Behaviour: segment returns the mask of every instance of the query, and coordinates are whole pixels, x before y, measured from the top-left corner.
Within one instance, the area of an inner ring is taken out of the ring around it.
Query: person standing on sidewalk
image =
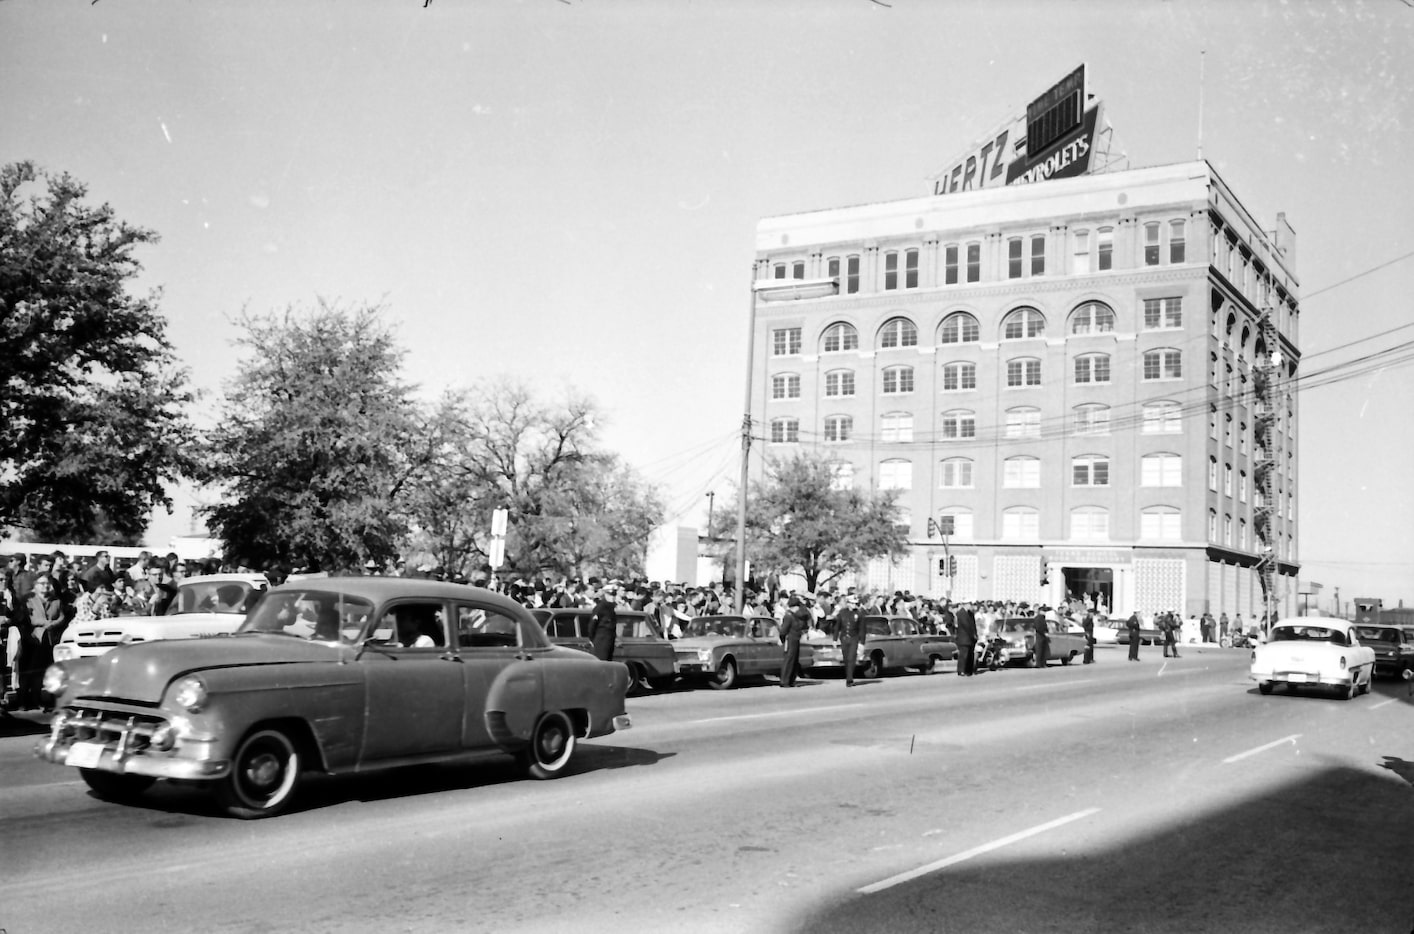
[[[1139,661],[1140,623],[1138,611],[1134,610],[1125,624],[1128,635],[1129,650],[1128,661]]]
[[[799,597],[793,594],[789,598],[786,611],[781,621],[779,631],[783,647],[783,658],[780,673],[780,687],[786,688],[794,687],[798,668],[800,640],[803,634],[808,630],[812,617],[808,610],[804,608]]]
[[[971,677],[976,671],[976,646],[978,639],[978,634],[975,614],[970,604],[963,603],[955,613],[955,639],[958,653],[957,672],[959,676]]]

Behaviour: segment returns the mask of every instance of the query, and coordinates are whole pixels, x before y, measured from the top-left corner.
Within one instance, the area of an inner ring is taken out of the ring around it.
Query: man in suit
[[[610,583],[603,587],[591,613],[589,623],[589,633],[593,646],[594,655],[601,660],[612,661],[615,647],[617,624],[616,604],[617,600],[617,587]]]
[[[858,648],[865,643],[867,636],[857,594],[850,593],[847,597],[844,605],[838,612],[836,619],[836,636],[840,642],[843,656],[846,688],[854,686],[854,673]]]
[[[954,636],[958,650],[957,674],[961,676],[972,676],[975,672],[976,657],[975,653],[978,636],[976,618],[970,604],[962,604],[954,615]]]
[[[1126,622],[1126,629],[1128,633],[1129,645],[1128,660],[1139,661],[1140,624],[1138,611],[1134,610]]]
[[[785,688],[794,687],[798,668],[800,640],[809,627],[812,616],[799,597],[792,594],[788,601],[788,608],[780,624],[779,632],[784,651],[782,665],[780,671],[780,687]]]
[[[1049,628],[1044,608],[1038,608],[1033,621],[1033,634],[1034,638],[1033,651],[1033,660],[1036,668],[1047,668],[1049,656]]]
[[[1082,627],[1085,637],[1085,649],[1083,659],[1083,664],[1090,664],[1094,662],[1094,647],[1095,643],[1094,630],[1094,613],[1087,609],[1082,619]]]

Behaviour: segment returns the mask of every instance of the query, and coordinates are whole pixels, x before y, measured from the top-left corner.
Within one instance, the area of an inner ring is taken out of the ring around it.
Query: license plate
[[[1289,682],[1298,683],[1304,683],[1309,679],[1305,673],[1294,672],[1288,674],[1287,679]]]
[[[105,747],[99,743],[75,742],[68,750],[65,761],[67,765],[83,768],[94,768],[98,766]]]

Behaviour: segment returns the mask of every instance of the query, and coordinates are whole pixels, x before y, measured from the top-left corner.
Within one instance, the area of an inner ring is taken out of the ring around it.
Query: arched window
[[[1180,433],[1182,423],[1182,410],[1179,402],[1167,400],[1145,402],[1142,407],[1142,434],[1157,434]]]
[[[912,490],[912,466],[911,461],[904,459],[891,459],[883,461],[879,464],[879,489],[884,490],[894,489],[903,490]]]
[[[1154,350],[1146,351],[1143,355],[1143,379],[1147,381],[1178,379],[1182,379],[1181,351],[1173,348],[1162,348]]]
[[[825,373],[825,397],[852,397],[855,393],[855,373],[851,370],[836,370]]]
[[[1143,456],[1141,460],[1141,486],[1150,487],[1178,487],[1182,485],[1182,456],[1174,453],[1157,453]]]
[[[1040,409],[1035,407],[1015,407],[1007,410],[1005,414],[1005,435],[1009,438],[1035,438],[1040,437]]]
[[[879,348],[884,349],[916,346],[918,342],[917,329],[913,322],[906,318],[899,317],[891,319],[884,324],[879,333]]]
[[[1109,459],[1106,455],[1086,454],[1072,458],[1072,486],[1082,487],[1109,486]]]
[[[1074,509],[1070,514],[1070,541],[1109,541],[1109,512],[1104,508],[1087,506]]]
[[[942,369],[942,391],[948,392],[976,390],[976,364],[965,362],[952,362],[944,365]]]
[[[962,440],[976,438],[976,418],[974,412],[967,410],[950,410],[942,413],[940,421],[940,430],[943,440]]]
[[[858,350],[858,332],[852,325],[842,322],[836,322],[825,329],[822,337],[821,351],[827,353]]]
[[[939,478],[939,484],[941,488],[973,488],[973,471],[974,463],[970,458],[946,458],[940,463]]]
[[[1034,541],[1039,540],[1039,511],[1029,507],[1014,507],[1004,510],[1002,517],[1002,539],[1013,541]]]
[[[1078,435],[1109,435],[1110,411],[1109,407],[1101,404],[1087,404],[1074,407],[1074,433]]]
[[[1034,457],[1026,456],[1009,457],[1004,461],[1003,484],[1004,488],[1040,488],[1040,460]]]
[[[1140,538],[1147,540],[1180,541],[1182,537],[1180,509],[1168,506],[1156,506],[1143,509],[1141,516]]]
[[[904,412],[893,412],[882,415],[880,442],[911,442],[913,438],[913,414]]]
[[[770,426],[770,437],[772,443],[797,443],[799,439],[799,423],[797,418],[778,418],[772,420]]]
[[[772,400],[778,400],[795,399],[800,397],[800,376],[796,374],[777,374],[772,376]]]
[[[1041,361],[1036,358],[1015,358],[1007,362],[1007,388],[1016,388],[1041,385]]]
[[[832,415],[826,417],[824,421],[824,441],[829,442],[844,442],[849,440],[852,434],[852,417],[845,415]]]
[[[1007,340],[1013,340],[1035,338],[1044,336],[1045,326],[1045,319],[1037,309],[1029,307],[1020,307],[1007,314],[1002,323],[1002,339]]]
[[[1110,365],[1111,361],[1109,354],[1096,353],[1077,356],[1074,361],[1074,383],[1079,384],[1106,384],[1110,382],[1111,369]]]
[[[939,340],[940,344],[973,343],[978,342],[980,338],[980,330],[978,322],[974,316],[966,312],[954,312],[945,317],[940,327]]]
[[[1102,303],[1093,301],[1082,304],[1072,312],[1070,334],[1077,335],[1112,333],[1115,328],[1115,315],[1112,309]]]
[[[884,394],[902,394],[911,393],[914,388],[914,369],[910,366],[895,366],[884,369],[882,375],[882,385]]]

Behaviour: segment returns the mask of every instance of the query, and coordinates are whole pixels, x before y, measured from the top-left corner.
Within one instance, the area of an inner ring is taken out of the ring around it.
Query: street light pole
[[[752,387],[754,371],[754,354],[758,297],[765,302],[784,299],[797,300],[830,296],[838,293],[838,279],[832,278],[810,280],[794,279],[756,280],[753,266],[748,322],[747,363],[744,410],[742,425],[742,445],[738,497],[736,541],[736,578],[733,601],[734,613],[741,614],[745,606],[747,489],[749,480],[749,456],[752,438]]]

